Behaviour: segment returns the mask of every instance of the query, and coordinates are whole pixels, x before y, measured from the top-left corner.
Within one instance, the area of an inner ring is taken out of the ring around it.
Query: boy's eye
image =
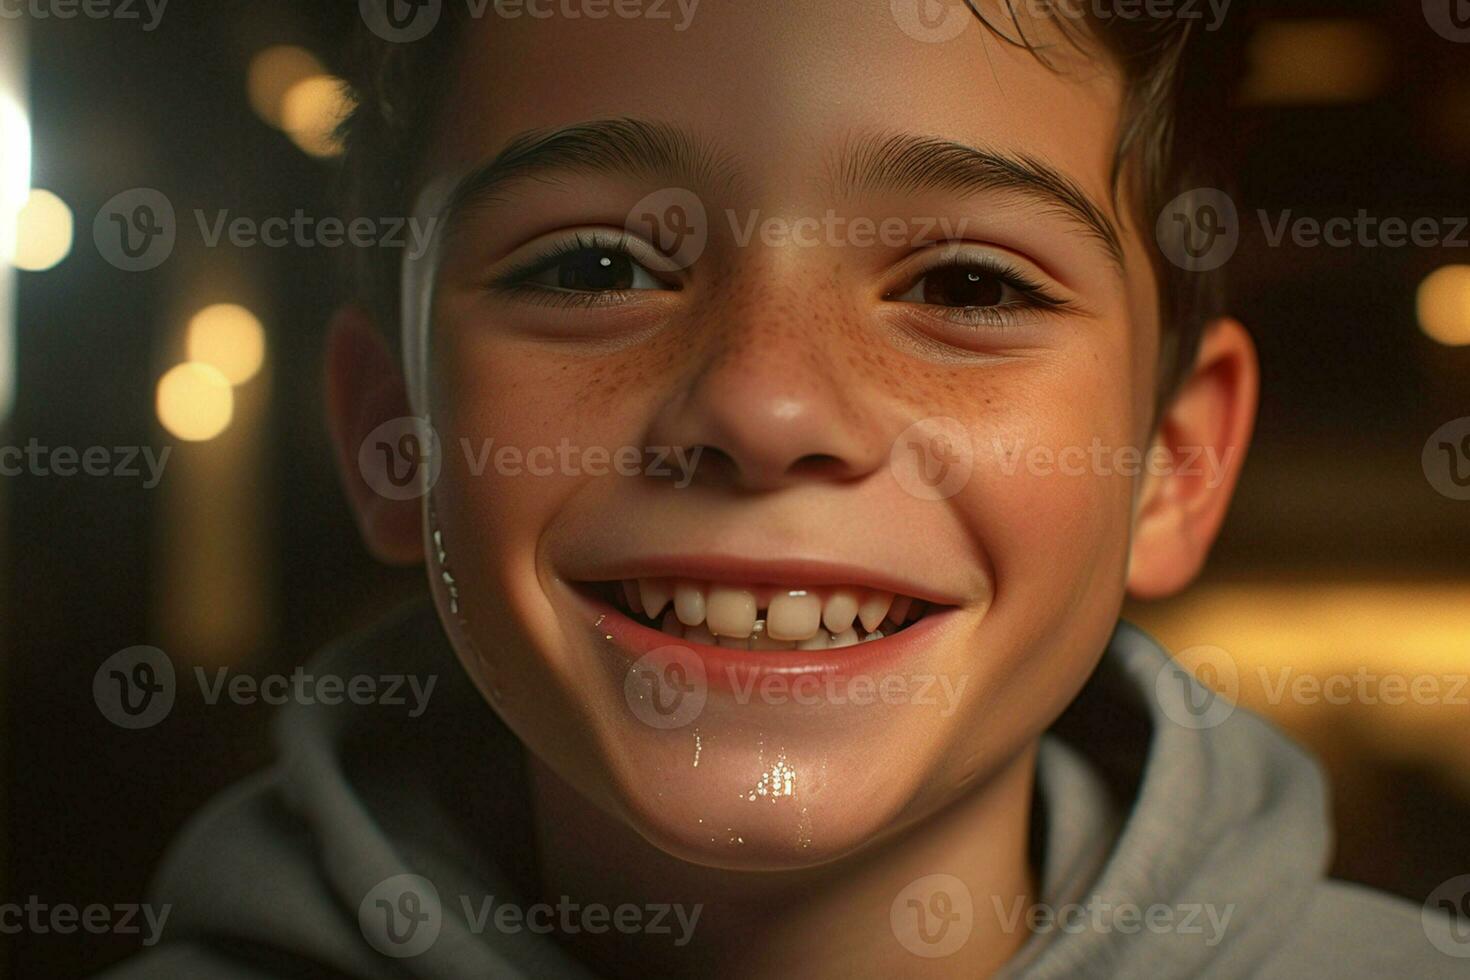
[[[1024,291],[1013,286],[1006,278],[995,271],[976,264],[965,263],[946,265],[926,272],[904,293],[891,295],[892,300],[948,307],[975,308],[1002,306],[1025,301],[1027,297]]]
[[[624,251],[612,248],[594,246],[577,248],[549,258],[523,280],[526,284],[575,292],[599,292],[665,288],[662,283]]]

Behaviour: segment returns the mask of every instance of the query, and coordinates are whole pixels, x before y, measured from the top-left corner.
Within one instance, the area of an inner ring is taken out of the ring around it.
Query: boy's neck
[[[1037,745],[1033,743],[990,779],[977,784],[948,807],[865,852],[822,867],[785,872],[739,872],[694,865],[669,856],[593,805],[531,755],[529,776],[541,899],[554,904],[564,897],[580,905],[684,906],[687,920],[698,906],[698,920],[686,945],[675,944],[683,931],[672,911],[666,919],[669,933],[620,932],[610,926],[605,933],[564,936],[582,958],[609,976],[694,975],[709,977],[907,975],[919,969],[927,976],[977,978],[991,975],[1018,950],[1029,934],[1003,911],[1030,906],[1036,893],[1027,847]],[[932,874],[951,874],[964,882],[973,904],[973,928],[963,946],[947,958],[921,959],[898,942],[889,919],[894,901],[911,882]]]

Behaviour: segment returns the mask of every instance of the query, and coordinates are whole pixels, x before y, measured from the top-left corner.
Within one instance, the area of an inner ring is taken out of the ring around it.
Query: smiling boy
[[[357,210],[435,220],[435,240],[422,257],[365,253],[358,299],[338,313],[329,337],[327,403],[349,495],[369,549],[384,561],[426,564],[434,602],[322,655],[318,671],[446,674],[424,717],[406,720],[385,707],[292,707],[280,719],[281,766],[215,806],[183,838],[158,885],[176,909],[170,938],[137,975],[700,976],[1448,976],[1454,963],[1429,938],[1446,924],[1396,900],[1322,878],[1329,846],[1321,777],[1307,758],[1261,721],[1214,700],[1118,614],[1125,596],[1166,597],[1194,579],[1222,522],[1254,420],[1258,368],[1246,330],[1217,311],[1214,278],[1170,265],[1153,230],[1168,202],[1198,185],[1209,79],[1187,104],[1178,77],[1188,26],[879,0],[795,3],[704,3],[680,32],[662,19],[470,16],[451,2],[423,40],[372,44],[346,157]],[[473,465],[487,439],[523,454],[565,443],[603,458],[692,455],[692,478],[566,465],[539,474]],[[1081,457],[1093,446],[1152,466],[1018,466],[1006,446]],[[423,477],[410,494],[387,478],[401,454]]]

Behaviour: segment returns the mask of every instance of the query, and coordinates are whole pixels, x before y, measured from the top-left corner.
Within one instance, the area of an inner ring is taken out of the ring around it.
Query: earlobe
[[[329,324],[325,362],[326,420],[336,451],[339,476],[367,548],[379,560],[400,566],[422,562],[421,498],[395,499],[375,489],[392,485],[387,473],[373,471],[393,463],[389,458],[359,451],[371,434],[382,424],[411,415],[401,369],[370,315],[361,306],[351,305],[339,309]]]
[[[1255,348],[1242,324],[1232,319],[1220,318],[1206,325],[1194,367],[1162,414],[1150,451],[1148,472],[1135,513],[1127,586],[1130,595],[1139,599],[1162,598],[1180,591],[1197,576],[1221,527],[1248,448],[1257,408],[1259,371]]]

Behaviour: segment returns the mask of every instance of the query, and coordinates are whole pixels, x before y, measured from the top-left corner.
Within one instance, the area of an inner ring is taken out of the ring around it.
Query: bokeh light
[[[314,157],[332,157],[340,154],[341,147],[335,136],[335,129],[351,109],[348,87],[344,81],[331,75],[317,75],[296,82],[285,93],[282,103],[282,127],[300,149]]]
[[[1364,102],[1385,89],[1393,64],[1387,40],[1373,25],[1363,21],[1324,19],[1267,21],[1259,25],[1251,39],[1248,52],[1249,72],[1243,83],[1242,101],[1260,104],[1312,104]]]
[[[156,393],[156,409],[160,424],[175,437],[187,441],[205,441],[215,438],[230,425],[234,409],[233,390],[228,379],[214,366],[197,362],[184,362],[170,369],[159,380]]]
[[[286,93],[301,80],[325,74],[325,69],[316,57],[304,48],[290,45],[277,45],[263,50],[256,54],[249,65],[247,76],[247,91],[251,106],[261,119],[273,126],[283,129],[283,110]]]
[[[1416,307],[1419,324],[1425,334],[1440,343],[1451,346],[1470,345],[1470,265],[1449,265],[1436,270],[1422,281],[1417,292]]]
[[[47,270],[57,265],[69,254],[73,243],[74,221],[71,209],[54,193],[40,188],[31,191],[16,218],[16,238],[13,263],[19,269],[35,272]]]
[[[249,381],[261,369],[265,352],[265,334],[260,320],[249,310],[237,304],[221,303],[205,307],[190,319],[186,336],[187,357],[191,361],[207,364],[217,369],[232,384],[239,385]]]

